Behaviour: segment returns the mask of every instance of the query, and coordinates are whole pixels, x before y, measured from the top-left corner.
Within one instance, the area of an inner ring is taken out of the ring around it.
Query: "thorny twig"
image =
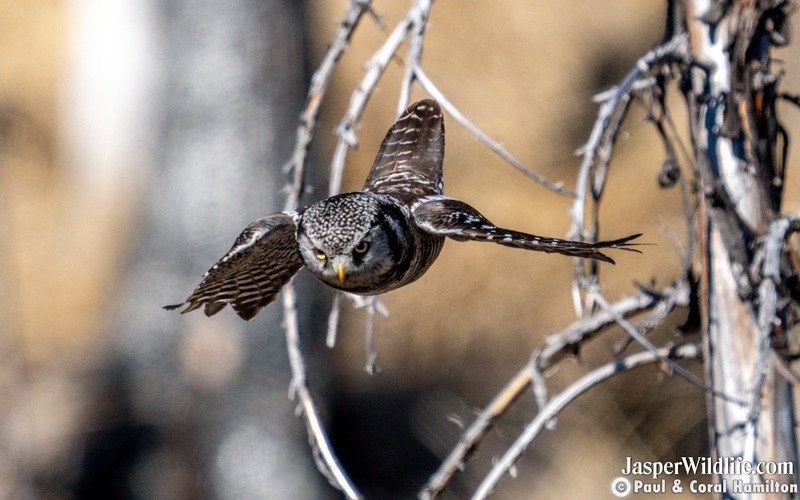
[[[523,431],[515,441],[495,464],[480,484],[472,498],[477,499],[486,498],[494,490],[501,479],[513,466],[518,459],[536,437],[558,413],[579,396],[598,384],[617,374],[637,367],[667,359],[673,360],[680,359],[700,359],[702,350],[697,343],[686,343],[670,348],[661,348],[653,352],[645,351],[630,355],[619,360],[608,363],[584,375],[550,399]]]

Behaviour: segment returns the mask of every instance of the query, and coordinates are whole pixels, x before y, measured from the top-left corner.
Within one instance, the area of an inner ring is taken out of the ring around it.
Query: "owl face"
[[[395,213],[399,208],[379,194],[360,192],[342,194],[319,202],[307,208],[298,226],[297,238],[301,255],[305,265],[310,272],[329,286],[354,293],[374,293],[381,288],[381,283],[390,278],[402,256],[403,229]],[[391,209],[386,209],[388,203]]]

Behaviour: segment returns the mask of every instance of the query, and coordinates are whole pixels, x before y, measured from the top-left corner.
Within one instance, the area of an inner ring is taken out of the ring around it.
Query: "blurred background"
[[[279,305],[273,305],[247,324],[228,309],[216,316],[169,314],[160,307],[183,299],[249,221],[282,208],[285,173],[308,83],[344,13],[347,1],[235,0],[0,0],[0,349],[0,498],[338,498],[315,469],[303,426],[288,396],[290,377]],[[324,331],[332,294],[305,273],[298,275],[303,335],[312,388],[343,464],[368,498],[412,497],[476,414],[551,333],[575,320],[569,291],[574,261],[563,257],[450,241],[434,267],[419,282],[381,297],[391,315],[376,322],[379,375],[365,374],[364,312],[343,303],[343,321],[335,349],[325,348]],[[573,187],[580,159],[573,152],[585,142],[598,109],[591,96],[614,85],[663,34],[665,2],[539,0],[435,2],[425,40],[423,68],[461,111],[520,160],[551,179]],[[616,378],[579,399],[561,415],[556,429],[537,439],[518,465],[518,477],[501,482],[496,498],[606,497],[627,456],[644,461],[706,454],[705,395],[691,384],[650,367]],[[601,266],[605,296],[612,300],[635,291],[634,281],[664,287],[681,268],[672,239],[686,240],[679,190],[657,187],[664,147],[636,105],[626,119],[601,210],[601,239],[645,232],[645,255],[616,252],[617,266]],[[507,165],[446,115],[445,192],[469,202],[498,224],[560,238],[569,229],[568,199],[541,188]],[[407,2],[374,2],[387,28],[365,17],[335,73],[311,155],[307,204],[325,196],[335,130],[368,59],[409,7]],[[359,190],[385,132],[394,120],[403,65],[393,61],[370,101],[358,131],[360,147],[349,155],[344,190]],[[465,498],[537,409],[528,396],[497,426],[444,496]],[[566,361],[549,379],[553,393],[589,369],[610,360],[623,333],[611,331],[588,345],[577,362]],[[795,47],[776,53],[788,92],[800,88]],[[790,135],[798,131],[798,111],[787,106],[778,110]],[[798,186],[790,173],[785,210],[797,211]],[[653,333],[656,345],[681,339],[670,327]],[[673,95],[674,119],[685,127],[683,101]],[[682,323],[687,311],[678,312],[669,325]],[[788,168],[794,172],[798,161],[792,151]]]

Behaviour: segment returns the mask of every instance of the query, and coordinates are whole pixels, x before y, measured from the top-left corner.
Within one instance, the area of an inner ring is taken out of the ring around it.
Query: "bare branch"
[[[348,108],[343,119],[337,129],[338,139],[330,168],[329,195],[334,195],[340,192],[343,172],[347,154],[351,147],[356,147],[358,143],[356,133],[357,126],[364,109],[381,76],[401,45],[406,39],[418,14],[419,4],[425,0],[418,0],[417,4],[411,8],[404,18],[400,21],[381,47],[377,50],[366,64],[367,70],[361,81],[352,94]]]
[[[350,40],[364,13],[371,10],[371,0],[351,0],[344,17],[340,23],[339,28],[323,60],[312,77],[306,101],[306,105],[301,115],[300,125],[298,126],[294,151],[291,158],[283,168],[290,174],[290,184],[286,187],[287,199],[285,205],[286,209],[293,209],[297,207],[303,191],[305,172],[305,164],[316,125],[320,105],[327,91],[332,74],[339,60],[349,44]]]
[[[701,389],[730,402],[736,403],[744,406],[746,403],[743,399],[722,393],[716,392],[691,373],[680,366],[675,364],[662,355],[659,360],[673,371]],[[615,315],[615,321],[633,338],[649,352],[658,358],[658,348],[657,348],[635,327],[625,319],[618,315]],[[599,294],[595,298],[595,302],[604,310],[611,311],[610,304]]]
[[[564,188],[563,183],[551,181],[526,166],[513,156],[498,143],[492,139],[464,116],[452,103],[435,85],[420,66],[414,68],[415,76],[421,87],[434,97],[451,116],[488,147],[515,168],[534,181],[555,192],[575,199],[576,194]]]
[[[409,104],[411,90],[415,77],[414,70],[419,66],[421,61],[424,33],[427,26],[428,17],[431,6],[431,0],[419,2],[419,15],[413,20],[413,32],[406,60],[406,69],[400,91],[400,96],[398,102],[397,115],[399,116]]]
[[[503,415],[531,384],[532,373],[530,364],[526,364],[506,385],[493,399],[461,437],[455,447],[440,465],[436,472],[430,478],[418,495],[422,499],[432,499],[441,492],[455,472],[461,468],[483,438],[499,417]]]
[[[545,408],[548,404],[543,372],[577,350],[581,344],[590,340],[616,321],[616,316],[612,312],[601,311],[596,314],[575,323],[563,331],[549,336],[545,344],[533,354],[531,363],[525,365],[493,399],[463,434],[454,448],[444,460],[437,471],[429,480],[419,494],[420,498],[432,498],[441,492],[455,472],[462,469],[465,462],[492,426],[511,406],[528,387],[533,385],[539,408]],[[655,308],[654,314],[664,318],[666,309],[671,310],[676,306],[688,306],[689,287],[683,282],[678,285],[657,291],[649,292],[643,291],[638,294],[621,299],[611,306],[611,311],[619,315],[626,316],[637,314]]]
[[[496,463],[481,483],[472,498],[477,499],[486,498],[494,490],[501,479],[510,469],[535,438],[557,414],[576,398],[598,384],[621,372],[666,359],[672,360],[683,359],[698,359],[702,356],[700,347],[694,343],[686,343],[670,348],[662,348],[653,352],[645,351],[630,355],[617,361],[613,361],[598,368],[586,374],[549,400],[501,458]]]
[[[649,79],[649,74],[653,67],[676,59],[684,58],[688,41],[686,34],[681,33],[642,56],[600,107],[596,120],[587,143],[580,151],[583,157],[580,167],[577,184],[577,197],[569,210],[573,223],[569,233],[570,237],[587,241],[596,241],[598,228],[597,221],[597,204],[602,194],[608,164],[613,152],[613,147],[622,120],[626,113],[634,87],[641,81]],[[587,309],[584,305],[580,290],[590,288],[597,280],[597,264],[593,261],[587,264],[576,258],[576,277],[573,283],[573,297],[576,314],[580,317]],[[587,229],[586,211],[587,204],[591,205],[592,219]],[[586,275],[585,268],[588,264],[590,277]]]
[[[306,423],[310,443],[318,469],[328,480],[334,486],[340,490],[350,499],[363,498],[352,482],[334,453],[318,413],[307,383],[305,366],[300,346],[300,335],[295,292],[293,283],[289,283],[283,288],[284,324],[286,332],[287,346],[292,373],[292,391],[299,400],[299,408]]]
[[[309,389],[299,339],[300,335],[298,313],[293,282],[289,282],[283,289],[283,310],[288,352],[292,374],[292,392],[299,400],[299,408],[305,421],[311,446],[318,469],[328,479],[331,484],[340,490],[349,498],[361,498],[360,494],[349,478],[332,449]],[[306,103],[297,132],[297,137],[293,154],[285,169],[291,174],[290,183],[287,187],[287,198],[284,206],[287,211],[297,208],[303,191],[305,174],[305,164],[314,131],[321,102],[327,90],[334,68],[347,47],[352,36],[364,13],[371,10],[371,0],[352,0],[334,38],[320,66],[313,75]]]

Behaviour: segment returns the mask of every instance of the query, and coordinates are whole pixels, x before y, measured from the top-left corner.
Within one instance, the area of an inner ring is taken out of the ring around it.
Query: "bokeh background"
[[[214,317],[169,314],[159,306],[181,301],[248,222],[283,206],[284,173],[308,83],[346,9],[345,1],[233,0],[0,0],[0,498],[337,498],[314,468],[303,427],[287,394],[291,383],[278,305],[245,324],[228,309]],[[376,321],[379,375],[365,374],[364,312],[344,303],[342,327],[334,350],[324,346],[324,327],[331,293],[304,273],[298,276],[304,343],[312,385],[341,460],[369,498],[406,498],[414,494],[477,413],[551,333],[575,320],[570,295],[573,260],[489,245],[448,243],[437,263],[418,283],[381,297],[391,315]],[[612,86],[663,34],[665,2],[615,1],[438,1],[432,9],[422,62],[428,74],[460,110],[525,164],[572,187],[580,160],[574,153],[588,137],[597,109],[591,96]],[[495,495],[499,498],[605,497],[628,455],[644,461],[706,454],[704,395],[695,387],[652,366],[617,378],[579,399],[561,415],[557,428],[537,440]],[[664,149],[641,108],[635,105],[624,124],[601,212],[601,238],[645,232],[645,255],[616,252],[617,266],[600,266],[605,294],[613,299],[635,291],[634,281],[659,286],[669,284],[681,267],[672,239],[686,241],[679,191],[657,187]],[[498,224],[551,236],[563,236],[569,228],[568,200],[528,181],[446,115],[445,192],[470,202]],[[334,132],[367,61],[408,7],[407,2],[374,2],[387,28],[365,18],[337,70],[323,108],[310,163],[308,203],[325,196]],[[371,99],[347,164],[344,190],[359,190],[383,135],[394,119],[403,61],[393,61]],[[536,410],[529,396],[501,421],[444,497],[465,498]],[[550,376],[552,391],[609,359],[622,334],[611,330]],[[796,48],[777,53],[786,91],[800,88]],[[797,210],[796,154],[789,156],[786,210]],[[673,328],[687,317],[681,310],[653,339],[658,345],[682,338]],[[790,135],[798,132],[798,112],[787,105],[778,110]],[[673,119],[685,126],[683,102],[672,96]]]

